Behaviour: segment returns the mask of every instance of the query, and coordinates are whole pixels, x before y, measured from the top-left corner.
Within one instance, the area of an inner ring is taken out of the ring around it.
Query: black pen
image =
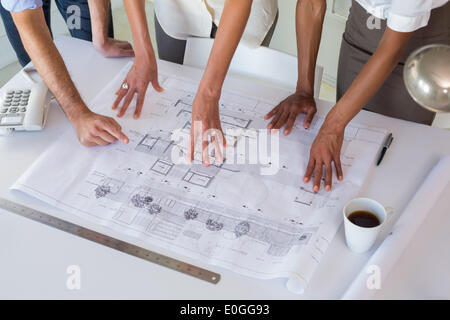
[[[379,165],[383,159],[385,154],[387,150],[390,146],[393,140],[393,136],[391,132],[387,137],[385,141],[376,165],[379,166]]]

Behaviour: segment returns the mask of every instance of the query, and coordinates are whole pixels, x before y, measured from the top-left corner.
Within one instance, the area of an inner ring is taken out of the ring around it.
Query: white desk
[[[223,269],[209,266],[184,258],[184,260],[221,273],[222,278],[219,284],[213,285],[59,231],[9,213],[0,211],[0,298],[126,298],[183,299],[258,299],[339,298],[370,256],[370,252],[363,255],[353,254],[346,248],[342,226],[329,248],[319,268],[305,294],[301,296],[293,295],[285,289],[284,280],[261,281],[244,277]],[[395,139],[381,166],[373,170],[360,194],[372,198],[401,212],[429,171],[442,155],[450,153],[450,132],[388,118],[362,111],[355,120],[368,125],[383,127],[394,133]],[[64,130],[71,127],[60,108],[51,108],[45,131],[34,133],[17,133],[9,137],[0,137],[0,197],[5,197],[46,212],[55,212],[55,209],[19,194],[7,190],[50,143]],[[87,42],[60,37],[56,42],[72,76],[84,99],[88,104],[106,84],[130,59],[103,59]],[[67,275],[66,270],[69,265],[79,265],[81,269],[81,290],[67,290],[66,285]],[[436,275],[431,273],[417,275],[415,297],[421,297],[422,292],[419,284],[435,281]],[[411,297],[410,287],[403,287],[401,282],[396,284],[394,297]],[[63,214],[66,219],[103,232],[110,232]],[[224,86],[236,88],[246,80],[229,78]],[[422,294],[436,297],[443,296],[438,286]],[[319,113],[325,113],[332,105],[321,100],[318,104]],[[197,79],[201,76],[201,70],[187,68],[187,75]],[[185,67],[164,62],[159,62],[174,72]],[[450,243],[450,233],[441,234],[449,228],[440,228],[440,239]],[[2,90],[23,80],[16,75]],[[392,290],[385,293],[381,290],[376,297],[393,297]],[[141,245],[139,241],[121,236],[125,240]],[[418,260],[424,257],[417,255]]]

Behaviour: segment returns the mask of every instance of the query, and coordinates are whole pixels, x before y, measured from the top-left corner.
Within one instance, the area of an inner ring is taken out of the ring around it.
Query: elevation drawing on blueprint
[[[357,194],[364,182],[385,136],[385,130],[366,127],[353,122],[346,128],[341,157],[345,180],[334,182],[332,191],[312,192],[312,183],[303,183],[303,176],[309,156],[309,149],[324,119],[317,115],[308,131],[297,125],[289,136],[268,134],[263,116],[279,102],[261,97],[248,96],[243,92],[223,91],[219,105],[222,127],[227,138],[226,159],[223,163],[214,162],[208,167],[201,165],[201,156],[198,152],[192,165],[185,162],[192,115],[192,105],[198,82],[181,74],[170,74],[160,67],[160,82],[165,89],[161,94],[149,89],[141,117],[136,121],[130,113],[118,120],[130,140],[129,144],[116,143],[107,147],[86,148],[80,144],[73,130],[69,130],[52,144],[12,187],[84,219],[144,240],[152,246],[161,247],[204,262],[220,266],[245,275],[262,279],[285,277],[301,292],[308,284],[341,223],[341,209],[346,202]],[[129,69],[130,64],[98,94],[90,106],[93,111],[114,117],[111,106],[115,98],[113,93],[120,85]],[[272,90],[280,90],[279,95],[289,94],[280,88]]]

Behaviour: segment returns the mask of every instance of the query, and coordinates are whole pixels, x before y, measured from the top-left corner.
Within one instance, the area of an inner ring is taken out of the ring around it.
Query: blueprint
[[[141,118],[135,121],[129,113],[119,122],[131,141],[127,145],[116,143],[107,147],[86,148],[79,144],[75,132],[71,129],[54,142],[12,187],[84,219],[144,240],[152,247],[160,247],[194,259],[224,267],[247,276],[263,279],[286,277],[300,291],[306,287],[340,225],[342,208],[346,202],[357,194],[373,164],[385,136],[385,131],[352,123],[346,129],[341,158],[345,177],[343,181],[335,181],[331,192],[313,192],[311,183],[304,184],[303,178],[309,154],[309,149],[324,119],[316,116],[309,131],[302,128],[302,119],[297,120],[298,125],[289,136],[268,133],[263,116],[279,102],[248,96],[241,92],[223,92],[220,103],[221,123],[227,139],[226,157],[223,163],[215,162],[211,152],[212,164],[208,167],[202,166],[200,153],[196,153],[194,163],[188,164],[185,160],[191,123],[192,105],[198,82],[181,75],[166,74],[160,69],[160,82],[165,89],[161,94],[149,89]],[[111,106],[115,98],[113,94],[131,66],[127,66],[97,97],[90,106],[94,111],[114,117]]]

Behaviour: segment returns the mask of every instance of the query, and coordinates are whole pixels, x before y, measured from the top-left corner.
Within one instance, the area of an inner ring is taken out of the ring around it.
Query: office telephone
[[[33,131],[42,130],[45,125],[51,94],[48,88],[42,80],[36,81],[31,77],[29,73],[36,70],[33,68],[29,67],[21,70],[21,74],[26,78],[27,84],[21,86],[16,88],[11,88],[5,91],[0,98],[0,130],[8,132],[17,131]]]

